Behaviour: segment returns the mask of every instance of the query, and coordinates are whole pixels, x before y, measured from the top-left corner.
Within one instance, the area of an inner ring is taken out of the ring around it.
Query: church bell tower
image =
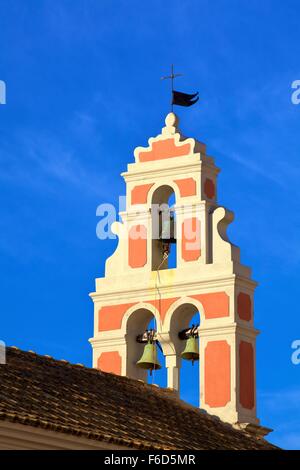
[[[96,290],[90,295],[94,303],[94,337],[90,340],[93,350],[93,366],[102,370],[133,378],[146,380],[146,371],[136,365],[142,353],[143,345],[136,340],[146,329],[152,318],[155,322],[157,339],[161,345],[166,362],[168,387],[180,391],[180,378],[181,356],[185,342],[180,339],[179,332],[187,330],[192,317],[199,311],[201,324],[197,329],[197,339],[199,346],[200,407],[228,422],[258,424],[256,413],[255,344],[258,331],[254,328],[253,319],[254,290],[257,284],[251,278],[251,269],[241,264],[239,248],[231,243],[226,234],[227,227],[234,219],[234,213],[217,203],[217,178],[219,170],[214,161],[206,152],[206,146],[195,139],[183,137],[178,127],[178,117],[173,113],[169,113],[160,134],[149,139],[148,147],[137,147],[134,152],[135,162],[128,164],[127,171],[122,174],[126,184],[126,210],[120,213],[122,222],[113,222],[111,229],[118,237],[118,244],[114,253],[106,260],[105,277],[96,279]],[[162,219],[163,207],[168,205],[172,194],[174,203],[171,210],[174,233],[167,238],[161,234],[166,225]],[[170,267],[170,242],[176,253],[176,267]]]

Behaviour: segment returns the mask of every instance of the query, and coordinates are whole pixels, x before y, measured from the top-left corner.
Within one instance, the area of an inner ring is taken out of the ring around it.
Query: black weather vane
[[[190,94],[179,92],[174,90],[174,79],[183,75],[179,73],[177,74],[174,73],[174,66],[172,63],[171,68],[171,75],[167,76],[161,77],[162,80],[169,79],[171,80],[171,92],[172,96],[171,105],[171,112],[173,112],[173,106],[176,105],[188,107],[196,103],[199,99],[198,92],[194,94]]]

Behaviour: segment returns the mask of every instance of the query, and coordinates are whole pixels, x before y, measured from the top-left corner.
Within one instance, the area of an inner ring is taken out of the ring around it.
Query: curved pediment
[[[151,137],[148,141],[148,147],[137,147],[134,152],[136,162],[142,163],[147,162],[167,159],[177,157],[190,156],[197,152],[201,152],[205,154],[206,146],[192,138],[187,138],[183,136],[178,128],[179,119],[174,113],[169,113],[166,118],[165,121],[166,126],[162,128],[162,133],[155,137]]]

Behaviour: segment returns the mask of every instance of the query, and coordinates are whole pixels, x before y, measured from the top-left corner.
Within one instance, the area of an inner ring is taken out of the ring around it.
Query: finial
[[[175,113],[171,112],[166,116],[165,123],[167,127],[176,127],[178,126],[179,120]]]
[[[176,133],[178,129],[179,119],[177,115],[175,113],[171,112],[166,116],[165,121],[166,127],[163,128],[162,131],[163,134],[174,134]]]

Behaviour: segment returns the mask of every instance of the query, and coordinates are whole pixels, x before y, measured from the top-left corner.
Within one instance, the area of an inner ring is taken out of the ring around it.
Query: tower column
[[[199,363],[200,371],[199,375],[200,381],[200,406],[211,414],[217,415],[225,421],[232,423],[243,422],[259,423],[256,416],[255,381],[255,359],[254,355],[255,347],[255,338],[259,331],[252,329],[248,329],[243,333],[237,323],[225,326],[218,326],[199,328],[200,342],[200,359]]]
[[[167,387],[175,390],[179,392],[180,386],[180,358],[175,354],[171,355],[167,355],[166,357],[167,377]]]

